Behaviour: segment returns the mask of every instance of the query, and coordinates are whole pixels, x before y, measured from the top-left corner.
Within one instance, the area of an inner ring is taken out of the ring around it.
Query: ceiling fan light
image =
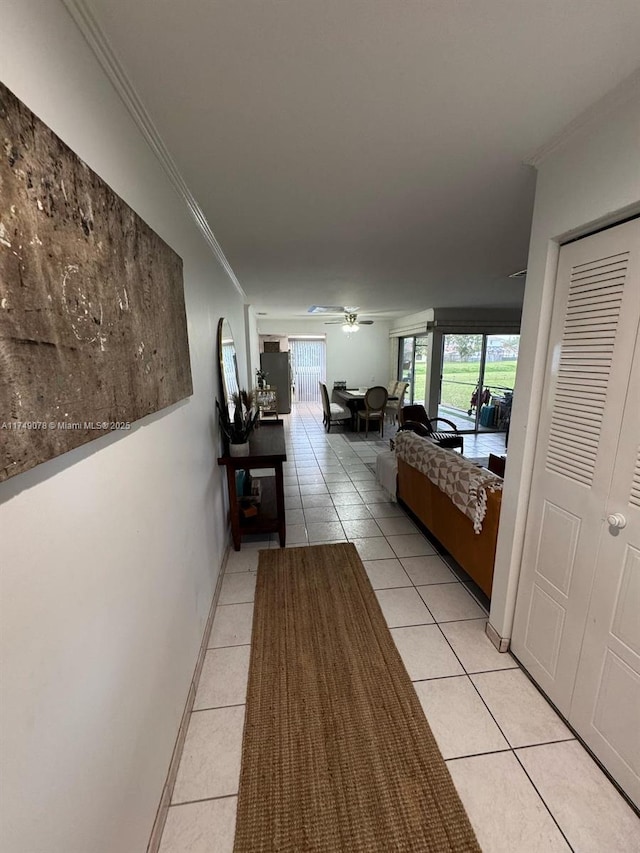
[[[346,322],[342,325],[342,329],[345,334],[351,334],[359,330],[359,325],[352,323]]]

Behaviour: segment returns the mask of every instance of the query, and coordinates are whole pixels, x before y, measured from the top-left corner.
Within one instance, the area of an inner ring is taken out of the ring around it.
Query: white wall
[[[266,335],[259,335],[259,352],[262,353],[265,351],[265,343],[278,343],[278,352],[289,352],[290,348],[289,343],[289,339],[287,336],[283,336],[272,334],[268,334]]]
[[[559,244],[570,237],[585,233],[640,211],[640,76],[624,83],[598,107],[599,117],[591,110],[590,121],[548,156],[539,167],[531,237],[517,376],[494,578],[490,621],[500,637],[509,638],[511,633],[531,478],[543,385],[551,308],[554,291]]]
[[[245,305],[245,319],[247,346],[247,359],[248,381],[244,382],[241,379],[241,384],[247,388],[251,388],[255,386],[255,374],[256,370],[260,365],[260,346],[259,337],[257,329],[257,319],[255,309],[249,305]]]
[[[288,336],[293,337],[300,335],[326,335],[326,356],[327,388],[331,390],[334,380],[346,379],[348,386],[370,386],[374,384],[386,385],[391,377],[389,373],[390,355],[389,322],[384,320],[375,320],[372,326],[361,326],[358,332],[348,335],[343,332],[340,324],[326,325],[324,320],[315,318],[295,320],[267,320],[258,318],[258,330],[261,335]]]
[[[215,332],[220,315],[228,316],[236,335],[245,340],[243,303],[218,266],[184,206],[60,2],[10,0],[4,3],[0,33],[0,78],[134,208],[182,257],[195,396],[136,424],[131,432],[97,440],[0,485],[0,589],[1,719],[0,848],[7,853],[140,853],[146,848],[173,747],[226,542],[225,509],[212,402],[217,391]],[[240,368],[246,371],[246,346],[239,346]]]

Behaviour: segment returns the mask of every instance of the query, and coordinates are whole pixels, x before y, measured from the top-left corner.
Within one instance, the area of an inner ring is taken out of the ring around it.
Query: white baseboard
[[[225,571],[230,548],[230,541],[228,535],[227,543],[206,623],[196,664],[190,685],[167,775],[147,848],[147,853],[158,853],[166,821],[185,741],[189,723],[209,641],[213,620]]]
[[[510,642],[510,638],[504,638],[500,636],[490,622],[487,622],[485,632],[493,644],[499,652],[504,653],[509,650]]]

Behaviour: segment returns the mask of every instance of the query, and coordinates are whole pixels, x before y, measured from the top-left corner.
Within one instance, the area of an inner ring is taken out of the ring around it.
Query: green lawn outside
[[[425,400],[426,378],[426,362],[420,362],[415,364],[415,374],[414,397],[414,402],[421,402]]]
[[[441,398],[442,405],[458,409],[466,412],[469,408],[471,396],[477,383],[479,367],[478,362],[444,362],[443,367],[443,374]],[[485,386],[499,394],[503,393],[498,387],[513,389],[515,380],[517,360],[495,362],[487,362],[485,366]],[[426,364],[417,362],[415,369],[415,382],[414,399],[417,403],[425,399],[426,372]]]

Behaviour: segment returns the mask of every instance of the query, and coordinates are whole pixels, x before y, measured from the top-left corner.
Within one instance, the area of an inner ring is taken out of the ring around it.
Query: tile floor
[[[348,434],[336,427],[329,436],[323,431],[319,407],[299,405],[286,420],[287,546],[350,540],[356,545],[420,701],[485,853],[547,853],[570,850],[599,853],[640,851],[640,821],[509,654],[499,654],[484,634],[487,612],[407,516],[380,491],[370,466],[389,443]],[[230,552],[207,652],[161,846],[160,853],[231,853],[233,843],[258,550],[277,546],[274,536],[243,543],[241,552]],[[500,436],[467,437],[466,455],[482,456],[499,449]]]

